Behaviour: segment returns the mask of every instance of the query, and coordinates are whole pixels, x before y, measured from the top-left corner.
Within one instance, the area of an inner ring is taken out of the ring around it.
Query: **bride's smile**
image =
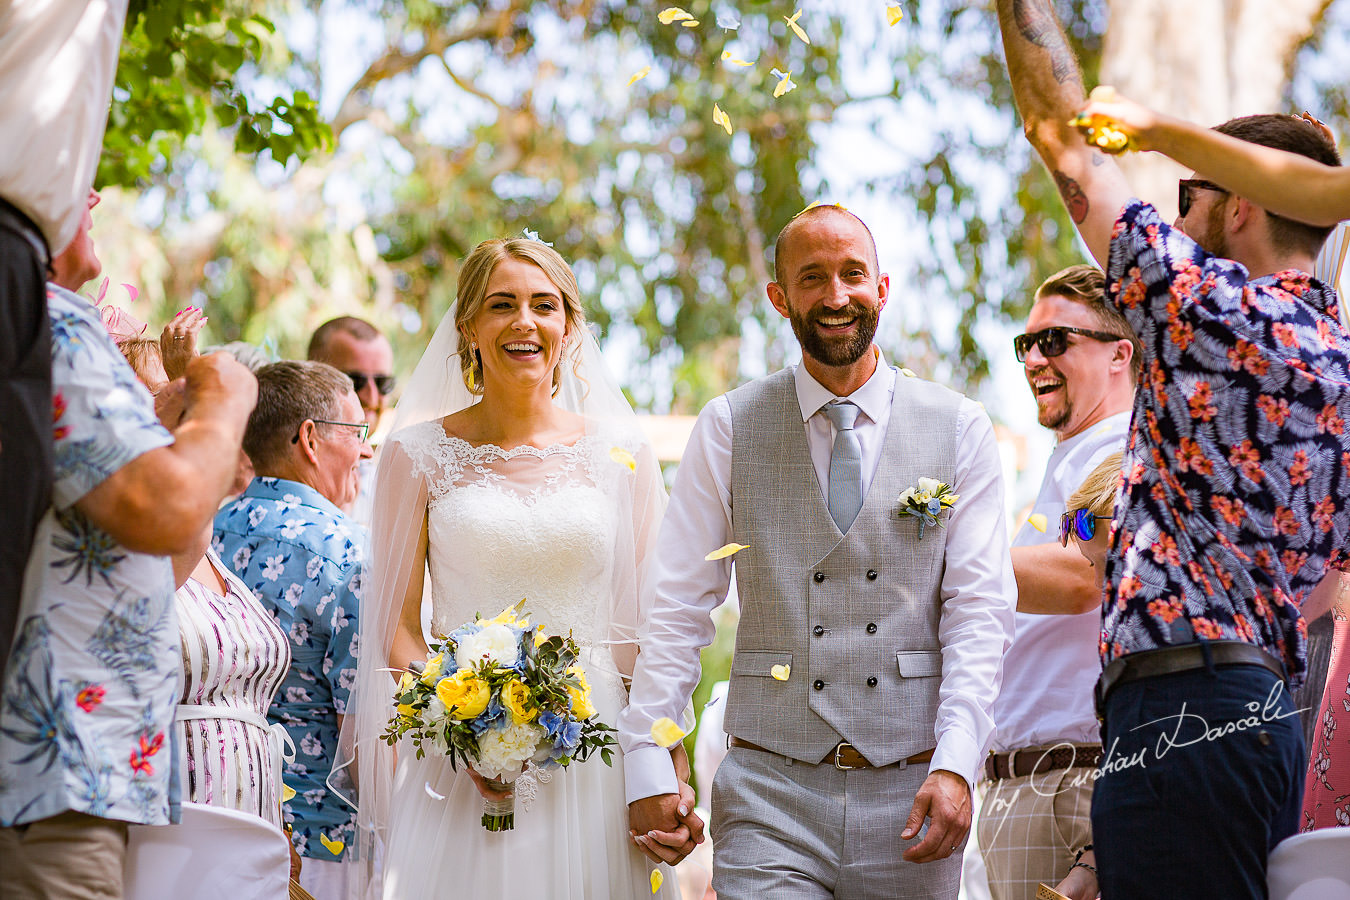
[[[484,302],[470,322],[469,337],[476,344],[481,357],[485,383],[518,383],[530,385],[549,380],[562,352],[568,333],[564,303],[559,289],[539,266],[524,260],[508,258],[498,264],[490,277]]]

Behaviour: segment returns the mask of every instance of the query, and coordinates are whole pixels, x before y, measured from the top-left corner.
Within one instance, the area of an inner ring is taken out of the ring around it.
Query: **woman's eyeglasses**
[[[1087,542],[1094,538],[1096,531],[1096,520],[1101,519],[1112,519],[1111,515],[1097,515],[1085,508],[1066,511],[1061,517],[1060,530],[1060,545],[1067,547],[1069,537],[1071,533],[1080,541]]]
[[[1178,207],[1179,215],[1182,219],[1187,216],[1192,205],[1192,189],[1202,189],[1227,194],[1231,192],[1210,181],[1202,179],[1183,179],[1178,182]]]
[[[352,380],[355,392],[359,393],[364,390],[368,383],[372,381],[379,394],[386,396],[392,393],[396,385],[396,375],[369,375],[358,372],[344,372]]]
[[[1101,342],[1111,342],[1124,339],[1116,334],[1066,326],[1054,326],[1035,332],[1022,334],[1014,337],[1014,348],[1018,362],[1024,362],[1031,349],[1039,344],[1042,355],[1048,358],[1056,357],[1065,353],[1068,347],[1068,334],[1081,335]]]

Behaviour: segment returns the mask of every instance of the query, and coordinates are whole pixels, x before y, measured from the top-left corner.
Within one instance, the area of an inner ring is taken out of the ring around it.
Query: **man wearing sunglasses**
[[[316,362],[283,361],[260,368],[258,401],[242,442],[257,474],[238,500],[223,507],[215,519],[214,549],[277,619],[290,638],[292,663],[268,715],[286,726],[296,748],[295,762],[286,764],[285,783],[298,793],[284,804],[296,851],[303,859],[300,881],[316,897],[345,897],[346,867],[340,865],[344,845],[353,842],[353,814],[326,785],[356,669],[356,634],[363,576],[364,530],[340,511],[357,495],[357,463],[372,456],[367,440],[368,425],[348,377],[330,366]]]
[[[397,385],[393,371],[393,353],[390,343],[381,331],[368,321],[352,316],[340,316],[324,323],[312,334],[307,353],[307,359],[328,364],[347,375],[351,379],[370,433],[375,434],[389,398]],[[377,456],[362,462],[359,468],[360,490],[354,502],[344,509],[352,519],[369,527],[372,493]]]
[[[1081,848],[1091,843],[1089,806],[1101,748],[1091,691],[1099,673],[1100,594],[1091,569],[1075,546],[1062,546],[1055,535],[1066,500],[1103,458],[1124,448],[1139,365],[1138,349],[1132,330],[1118,311],[1107,303],[1103,273],[1093,265],[1074,265],[1052,276],[1038,288],[1025,333],[1014,339],[1014,350],[1037,403],[1039,422],[1058,438],[1029,518],[1022,523],[1011,545],[1019,597],[1015,637],[1003,661],[1004,683],[993,709],[996,732],[982,775],[982,797],[977,833],[993,900],[1020,900],[1034,895],[1040,881],[1070,892],[1074,882],[1091,878],[1087,870],[1071,869]],[[1095,881],[1086,887],[1095,895]]]
[[[1119,167],[1088,144],[1069,122],[1085,102],[1081,74],[1048,0],[998,0],[999,19],[1015,96],[1027,136],[1051,172],[1084,241],[1106,272],[1109,297],[1141,340],[1144,374],[1135,401],[1123,487],[1105,567],[1101,677],[1097,690],[1106,753],[1092,802],[1096,864],[1104,897],[1265,897],[1268,849],[1297,829],[1304,775],[1304,740],[1289,689],[1304,681],[1307,628],[1299,608],[1342,565],[1350,537],[1350,428],[1350,338],[1337,316],[1335,292],[1309,274],[1328,231],[1273,215],[1246,198],[1191,178],[1180,185],[1181,216],[1168,225],[1151,205],[1133,199]],[[1233,137],[1339,166],[1335,146],[1319,127],[1294,116],[1236,118],[1215,129]]]

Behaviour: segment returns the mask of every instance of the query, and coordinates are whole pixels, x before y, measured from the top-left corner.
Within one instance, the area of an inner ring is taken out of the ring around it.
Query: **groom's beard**
[[[793,330],[806,355],[827,366],[836,367],[848,366],[858,361],[870,348],[878,326],[880,309],[851,303],[846,309],[829,311],[818,309],[804,315],[790,309],[789,319]],[[851,335],[832,337],[822,334],[817,327],[817,320],[824,316],[835,317],[848,315],[857,316],[856,330]]]

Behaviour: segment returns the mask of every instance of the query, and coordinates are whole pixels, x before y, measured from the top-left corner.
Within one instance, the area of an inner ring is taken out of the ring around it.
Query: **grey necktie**
[[[863,503],[861,469],[861,447],[854,425],[861,409],[849,401],[837,400],[824,406],[822,410],[836,428],[830,463],[828,495],[828,506],[831,516],[841,533],[846,533],[857,515]]]

